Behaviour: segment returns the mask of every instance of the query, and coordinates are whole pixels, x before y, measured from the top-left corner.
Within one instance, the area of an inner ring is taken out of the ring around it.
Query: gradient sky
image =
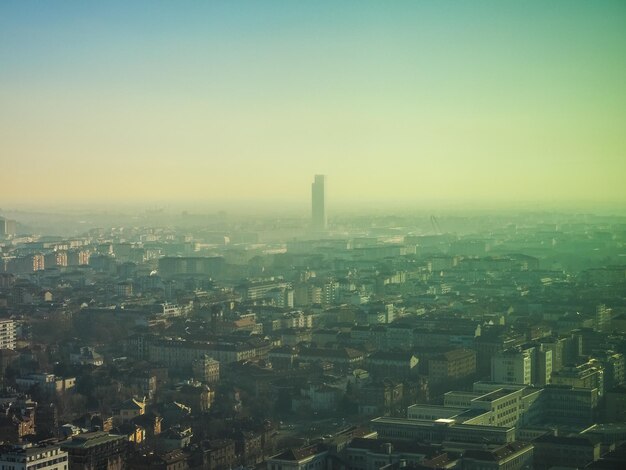
[[[0,1],[0,206],[42,203],[287,201],[307,205],[314,173],[328,174],[330,203],[366,201],[459,201],[479,204],[520,202],[626,204],[626,3],[622,1],[354,1],[92,1]]]

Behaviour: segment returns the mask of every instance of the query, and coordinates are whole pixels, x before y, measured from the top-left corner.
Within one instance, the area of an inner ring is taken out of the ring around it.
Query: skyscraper
[[[326,179],[325,175],[315,175],[314,181],[312,184],[312,228],[316,231],[322,231],[326,229],[325,196],[325,183]]]

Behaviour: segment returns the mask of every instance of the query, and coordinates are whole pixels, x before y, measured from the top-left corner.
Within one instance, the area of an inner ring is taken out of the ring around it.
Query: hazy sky
[[[3,204],[108,201],[117,202],[286,200],[307,205],[314,173],[328,174],[330,203],[366,201],[559,202],[576,201],[626,203],[626,1],[610,1],[312,1],[49,1],[1,0],[0,5],[0,200]]]

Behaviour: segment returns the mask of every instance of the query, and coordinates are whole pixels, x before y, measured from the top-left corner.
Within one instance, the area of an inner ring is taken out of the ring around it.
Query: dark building
[[[69,440],[61,443],[61,449],[69,453],[69,461],[71,470],[123,470],[124,464],[127,448],[127,443],[124,436],[117,435],[113,435],[100,431],[75,435]]]

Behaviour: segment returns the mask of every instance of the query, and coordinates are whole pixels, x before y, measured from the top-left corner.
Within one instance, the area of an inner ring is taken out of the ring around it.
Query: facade
[[[200,468],[208,470],[227,470],[235,467],[237,457],[236,452],[236,448],[234,440],[230,439],[214,440],[204,441],[198,446],[198,450],[191,455],[190,460],[190,468]]]
[[[598,417],[599,403],[600,397],[596,388],[575,388],[570,386],[560,385],[550,385],[543,389],[541,399],[542,405],[541,419],[552,423],[574,426],[588,426],[594,423]]]
[[[533,445],[525,442],[515,442],[491,449],[469,449],[463,455],[463,470],[519,470],[532,468],[533,462]]]
[[[589,437],[566,437],[547,435],[537,438],[534,442],[535,449],[534,462],[534,468],[538,470],[547,469],[554,467],[582,468],[600,458],[600,443]]]
[[[312,185],[312,226],[315,231],[325,231],[327,224],[325,204],[325,189],[326,179],[325,175],[315,175],[315,179]]]
[[[452,419],[456,422],[471,425],[482,425],[502,427],[510,427],[537,422],[541,413],[541,399],[542,390],[529,387],[507,388],[493,387],[480,388],[481,383],[475,383],[473,392],[447,392],[444,396],[444,406],[432,405],[414,405],[409,407],[407,411],[407,417],[417,419]]]
[[[96,469],[119,470],[123,469],[124,458],[127,447],[127,441],[125,436],[110,434],[100,431],[75,435],[69,440],[61,443],[61,449],[69,454],[69,467],[73,470],[91,470]]]
[[[402,418],[380,417],[371,420],[371,426],[378,434],[379,438],[405,440],[425,440],[433,442],[456,441],[469,443],[471,442],[501,444],[505,444],[515,441],[515,427],[504,427],[466,424],[459,424],[450,419],[422,420]]]
[[[438,383],[450,380],[456,380],[473,375],[476,371],[476,352],[468,349],[456,349],[439,355],[429,360],[428,365],[428,372],[429,378],[433,383]]]
[[[218,383],[220,376],[220,366],[219,362],[205,354],[204,357],[196,359],[192,363],[192,368],[195,379],[208,384]]]
[[[68,453],[60,449],[59,445],[42,445],[34,446],[26,445],[24,446],[6,446],[0,447],[0,468],[14,470],[29,470],[42,468],[46,470],[68,470]]]
[[[417,376],[418,370],[419,359],[411,353],[377,351],[369,356],[366,361],[365,368],[374,376],[384,378],[408,378]]]
[[[525,350],[507,350],[495,355],[492,359],[491,374],[492,381],[501,383],[518,384],[525,384],[530,385],[532,381],[532,358],[530,353]]]
[[[403,441],[394,441],[366,438],[353,438],[344,450],[344,458],[348,466],[352,470],[369,470],[385,468],[388,465],[403,463],[407,466],[411,466],[418,465],[441,454],[429,446],[410,443]]]
[[[16,347],[16,336],[15,321],[8,319],[0,319],[0,349],[9,349],[14,350]]]
[[[596,389],[601,397],[604,393],[604,370],[601,364],[595,360],[591,360],[586,363],[570,367],[565,367],[561,370],[552,374],[552,384],[559,385],[568,385],[575,388]]]
[[[145,409],[146,405],[145,402],[134,399],[131,399],[126,401],[117,407],[113,409],[114,416],[114,420],[121,423],[125,423],[141,415],[145,414]]]
[[[180,367],[191,366],[194,360],[204,358],[206,355],[220,362],[229,363],[252,359],[257,356],[257,351],[254,347],[241,343],[236,344],[232,343],[227,343],[211,344],[206,342],[177,340],[159,340],[150,343],[148,347],[148,356],[151,361],[160,362],[170,367]]]
[[[26,376],[16,378],[16,384],[19,389],[23,390],[27,390],[34,386],[39,386],[41,390],[50,395],[64,393],[74,388],[76,384],[76,380],[75,377],[63,378],[57,377],[53,374],[39,373],[34,373]]]

